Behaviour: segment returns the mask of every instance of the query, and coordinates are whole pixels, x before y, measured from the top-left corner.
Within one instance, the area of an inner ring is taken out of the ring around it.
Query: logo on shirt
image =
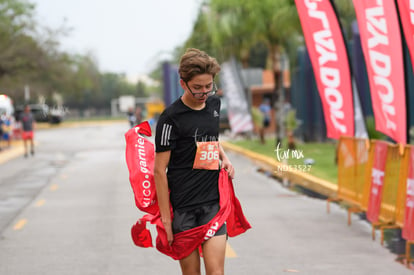
[[[163,124],[163,127],[161,137],[161,146],[169,146],[170,144],[169,140],[170,138],[172,127],[172,125],[167,124]]]
[[[217,111],[215,109],[213,115],[215,117],[219,117],[219,115]]]

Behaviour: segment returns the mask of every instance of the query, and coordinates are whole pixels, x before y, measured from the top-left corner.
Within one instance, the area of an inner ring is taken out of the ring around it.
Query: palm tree
[[[292,39],[297,39],[300,29],[300,25],[294,1],[288,0],[264,0],[260,1],[240,0],[211,0],[209,5],[210,11],[210,19],[209,23],[214,45],[223,47],[225,55],[235,54],[245,66],[251,48],[259,42],[265,44],[269,53],[268,60],[268,67],[273,71],[275,87],[274,88],[273,106],[277,114],[283,100],[281,78],[282,67],[281,64],[281,57],[292,42]],[[282,140],[280,128],[281,119],[276,119],[276,130],[277,136],[276,145]]]

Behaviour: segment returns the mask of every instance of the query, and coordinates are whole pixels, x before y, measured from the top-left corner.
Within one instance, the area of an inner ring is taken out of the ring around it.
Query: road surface
[[[179,264],[153,248],[144,249],[134,246],[130,236],[130,228],[142,214],[136,209],[124,156],[125,145],[124,134],[128,126],[126,121],[122,123],[91,125],[72,128],[60,128],[38,131],[36,135],[37,146],[35,156],[27,159],[21,156],[0,164],[0,275],[30,274],[53,275],[126,274],[180,274]],[[296,193],[285,188],[278,182],[257,171],[255,164],[243,156],[228,152],[236,169],[235,189],[246,215],[253,228],[241,236],[229,239],[226,263],[226,274],[264,275],[293,273],[322,275],[327,274],[361,275],[372,274],[413,274],[412,270],[395,261],[396,256],[380,245],[378,241],[371,241],[371,226],[354,215],[351,227],[346,226],[347,212],[335,204],[331,205],[331,214],[326,214],[326,202]]]

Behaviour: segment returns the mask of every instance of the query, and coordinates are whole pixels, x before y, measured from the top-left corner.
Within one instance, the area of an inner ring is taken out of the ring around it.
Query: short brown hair
[[[202,74],[209,74],[214,77],[220,70],[220,66],[215,58],[211,57],[203,51],[193,48],[188,48],[184,54],[181,58],[179,68],[179,72],[180,78],[187,82],[191,80],[194,76]]]

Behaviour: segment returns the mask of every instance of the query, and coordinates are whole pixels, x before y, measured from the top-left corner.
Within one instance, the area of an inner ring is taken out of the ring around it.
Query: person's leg
[[[200,258],[199,253],[197,247],[190,255],[179,261],[182,272],[183,275],[199,275],[201,274],[200,267]]]
[[[196,219],[195,210],[189,211],[174,211],[174,216],[172,224],[173,233],[176,234],[193,228],[197,226]],[[180,260],[180,265],[183,275],[201,275],[200,266],[200,256],[197,247],[190,255],[185,258]]]
[[[215,236],[206,241],[202,245],[202,249],[206,274],[207,275],[219,275],[224,274],[224,269],[225,253],[227,238],[227,227],[225,223],[216,231]],[[202,209],[204,213],[200,218],[201,224],[206,224],[218,213],[220,208],[219,203],[217,203],[212,205],[203,207]]]
[[[203,243],[202,248],[205,267],[206,271],[206,275],[224,275],[224,270],[225,254],[227,239],[227,234],[222,234],[224,235],[215,236]]]
[[[31,153],[31,155],[34,155],[34,145],[33,138],[30,138]]]
[[[262,126],[259,130],[260,140],[261,143],[264,144],[265,144],[264,131],[265,130]]]
[[[27,143],[27,139],[25,138],[23,138],[24,146],[24,155],[26,158],[28,154]]]

